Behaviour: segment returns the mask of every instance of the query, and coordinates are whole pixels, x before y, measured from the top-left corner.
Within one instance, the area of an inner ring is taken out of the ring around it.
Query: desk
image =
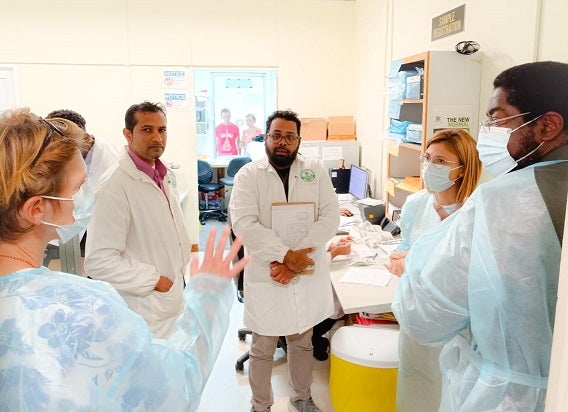
[[[396,275],[392,275],[389,284],[385,287],[340,282],[340,279],[349,267],[349,261],[332,261],[330,265],[330,274],[333,287],[344,312],[348,314],[361,312],[378,313],[391,312],[391,305],[399,279]],[[354,224],[362,222],[364,218],[361,214],[361,208],[355,202],[343,200],[339,202],[339,207],[347,208],[353,213],[353,217],[347,218],[342,216],[338,230],[348,232]],[[384,269],[383,263],[388,263],[389,259],[388,254],[380,248],[376,250],[377,254],[374,265]]]
[[[227,167],[229,163],[235,156],[227,156],[225,157],[217,157],[212,159],[208,159],[206,160],[210,165],[212,168],[217,169],[222,169],[227,168]]]
[[[349,261],[332,262],[330,265],[330,275],[333,287],[344,312],[348,314],[362,312],[376,313],[391,312],[391,305],[399,279],[396,275],[392,275],[390,282],[386,287],[349,283],[343,283],[339,281],[349,267]],[[382,264],[388,262],[388,256],[383,250],[377,250],[378,255],[375,259],[377,266],[383,267]]]

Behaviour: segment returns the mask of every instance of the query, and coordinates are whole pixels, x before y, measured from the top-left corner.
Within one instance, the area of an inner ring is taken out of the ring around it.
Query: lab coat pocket
[[[154,291],[151,296],[152,298],[152,316],[155,321],[160,321],[171,317],[179,313],[183,304],[183,287],[179,281],[176,280],[168,292],[160,292]]]

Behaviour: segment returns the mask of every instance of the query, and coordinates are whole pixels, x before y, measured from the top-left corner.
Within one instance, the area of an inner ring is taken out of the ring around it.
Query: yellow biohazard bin
[[[385,412],[396,411],[396,388],[398,364],[398,338],[399,334],[398,327],[390,325],[363,326],[353,325],[339,328],[333,335],[331,343],[330,395],[335,412]]]

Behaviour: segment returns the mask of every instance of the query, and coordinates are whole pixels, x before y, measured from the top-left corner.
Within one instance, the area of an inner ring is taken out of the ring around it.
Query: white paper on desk
[[[390,254],[395,251],[397,247],[398,247],[400,242],[396,242],[398,243],[379,244],[379,247],[388,254]]]
[[[349,255],[339,255],[335,256],[332,260],[332,262],[336,262],[349,261],[353,259],[355,255],[351,254],[347,254]]]
[[[368,198],[363,198],[365,199],[361,199],[356,202],[357,203],[365,205],[372,206],[382,204],[384,203],[384,201],[376,199]]]
[[[388,285],[392,276],[386,269],[382,269],[378,267],[350,267],[340,279],[340,283],[352,283],[386,287]]]

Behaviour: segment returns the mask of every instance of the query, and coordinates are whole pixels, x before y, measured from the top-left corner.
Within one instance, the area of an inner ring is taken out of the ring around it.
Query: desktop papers
[[[379,247],[385,252],[390,255],[392,253],[396,250],[400,243],[400,239],[396,239],[398,240],[388,241],[383,243],[379,243]]]
[[[388,270],[377,267],[363,267],[353,266],[348,269],[345,274],[341,277],[340,282],[345,283],[352,283],[386,287],[389,283],[392,276]]]
[[[361,199],[356,201],[356,203],[369,206],[375,206],[380,204],[384,204],[384,201],[367,197],[368,198]]]

